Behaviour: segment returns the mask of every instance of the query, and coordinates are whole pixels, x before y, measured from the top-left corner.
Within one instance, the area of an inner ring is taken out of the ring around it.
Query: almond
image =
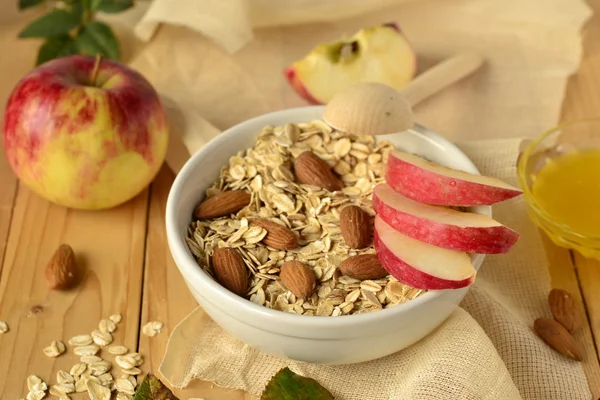
[[[552,348],[556,351],[569,358],[578,361],[582,361],[582,351],[580,345],[570,333],[559,323],[553,319],[549,318],[539,318],[534,321],[534,330],[538,336]]]
[[[225,216],[237,212],[249,204],[251,200],[251,196],[248,192],[241,190],[234,190],[232,191],[225,191],[207,199],[197,206],[194,212],[194,216],[199,219],[207,219]]]
[[[228,248],[214,248],[212,259],[215,277],[220,284],[232,292],[240,296],[245,296],[248,288],[249,281],[247,269],[241,256],[238,251]]]
[[[347,245],[352,248],[357,249],[367,247],[370,243],[370,233],[371,229],[370,224],[370,220],[367,214],[358,206],[353,205],[343,208],[340,214],[340,226],[342,235]]]
[[[79,279],[79,269],[76,262],[73,249],[67,244],[61,244],[57,250],[55,251],[46,268],[45,273],[46,282],[50,289],[57,290],[65,290],[74,286]]]
[[[314,291],[316,284],[316,278],[311,268],[305,264],[299,261],[289,261],[282,265],[280,272],[281,283],[298,298],[304,299],[310,296]]]
[[[294,161],[294,168],[297,179],[302,183],[317,186],[332,191],[337,191],[342,189],[343,187],[341,180],[333,173],[329,165],[319,157],[310,151],[305,151],[298,156]]]
[[[555,320],[565,327],[571,333],[576,331],[582,324],[582,314],[577,304],[571,295],[567,292],[561,289],[554,289],[549,293],[548,300],[549,308]]]
[[[346,259],[339,264],[339,268],[343,275],[359,280],[376,279],[382,278],[388,275],[388,273],[382,266],[376,254],[363,254],[350,257]]]
[[[266,245],[279,250],[288,250],[296,248],[298,245],[298,239],[295,233],[288,227],[266,219],[260,218],[256,218],[251,221],[251,225],[256,225],[264,228],[267,232],[267,234],[262,241]]]

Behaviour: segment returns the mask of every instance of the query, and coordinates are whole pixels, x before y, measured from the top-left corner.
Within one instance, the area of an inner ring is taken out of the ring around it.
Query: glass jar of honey
[[[518,168],[519,181],[529,208],[529,213],[535,224],[545,231],[552,241],[559,246],[575,250],[587,257],[600,260],[600,119],[588,119],[563,124],[544,133],[530,143],[519,159]]]

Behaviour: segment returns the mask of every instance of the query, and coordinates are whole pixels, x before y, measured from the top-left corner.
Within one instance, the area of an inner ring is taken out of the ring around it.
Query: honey
[[[532,186],[532,193],[538,206],[546,212],[553,220],[566,226],[571,230],[579,234],[589,236],[600,236],[600,149],[592,149],[571,152],[552,159],[538,172]]]

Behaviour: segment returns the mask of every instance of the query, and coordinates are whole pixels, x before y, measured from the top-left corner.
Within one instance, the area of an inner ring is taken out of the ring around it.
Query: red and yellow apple
[[[165,158],[168,140],[168,125],[167,116],[156,91],[142,75],[118,62],[86,56],[75,55],[52,60],[36,68],[23,77],[12,90],[5,109],[3,134],[5,151],[10,165],[20,181],[39,195],[56,204],[79,209],[102,209],[116,206],[136,196],[153,180]]]
[[[383,221],[378,214],[375,219],[374,243],[378,258],[386,271],[401,282],[413,287],[428,290],[458,289],[471,285],[475,278],[476,272],[467,253],[434,246],[402,234]]]
[[[515,231],[484,215],[471,212],[462,212],[451,208],[423,203],[415,201],[395,191],[388,184],[380,184],[375,187],[373,193],[373,207],[378,216],[385,222],[399,232],[410,237],[436,246],[465,252],[487,254],[507,253],[517,241],[520,235]]]
[[[397,90],[401,89],[412,80],[416,72],[417,59],[411,46],[396,24],[390,23],[360,30],[350,38],[318,45],[306,56],[285,69],[284,74],[289,83],[296,92],[310,103],[315,104],[327,104],[335,94],[357,83],[368,82],[376,82],[385,84]]]
[[[448,206],[466,206],[489,205],[515,197],[522,194],[521,190],[506,183],[499,179],[492,177],[477,175],[449,168],[428,161],[415,155],[396,150],[390,152],[386,168],[386,181],[394,190],[411,199],[424,203]]]

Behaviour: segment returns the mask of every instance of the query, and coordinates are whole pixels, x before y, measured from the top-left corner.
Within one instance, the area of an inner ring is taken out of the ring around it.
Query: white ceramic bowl
[[[256,136],[263,126],[305,122],[321,118],[323,109],[321,105],[278,111],[257,117],[230,128],[201,148],[185,165],[177,176],[169,194],[166,211],[166,229],[171,253],[192,294],[210,317],[224,329],[247,344],[272,355],[304,362],[327,364],[346,364],[373,360],[401,350],[420,340],[441,324],[459,304],[469,289],[430,291],[413,300],[395,307],[364,314],[332,317],[303,316],[270,309],[253,303],[230,292],[216,282],[198,266],[186,244],[185,237],[194,209],[204,197],[205,190],[219,177],[220,168],[228,163],[229,157],[241,150],[253,146]],[[420,155],[435,162],[472,173],[480,174],[469,158],[450,142],[423,127],[416,126],[414,131],[382,137],[401,149]],[[472,210],[491,216],[491,207],[477,207]],[[474,255],[473,262],[477,270],[483,261],[483,255]]]

